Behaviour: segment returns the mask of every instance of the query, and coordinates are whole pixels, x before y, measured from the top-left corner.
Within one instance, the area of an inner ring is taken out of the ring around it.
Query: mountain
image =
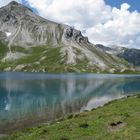
[[[124,51],[118,54],[119,57],[124,59],[129,62],[135,66],[140,66],[140,50],[136,49],[125,49]]]
[[[30,9],[14,1],[13,1],[6,6],[0,8],[0,62],[1,60],[0,67],[0,71],[13,71],[46,72],[110,72],[112,73],[117,72],[134,71],[133,66],[121,57],[119,57],[113,53],[108,53],[101,48],[96,46],[88,41],[87,37],[83,36],[81,32],[67,25],[56,23],[43,18],[37,15]]]
[[[122,58],[131,64],[135,67],[136,67],[140,66],[140,50],[138,49],[134,49],[130,48],[129,50],[129,48],[121,47],[115,46],[117,47],[112,47],[112,48],[104,46],[100,44],[98,44],[94,46],[96,46],[96,47],[101,49],[105,52],[109,54],[113,54],[119,57],[120,58]]]

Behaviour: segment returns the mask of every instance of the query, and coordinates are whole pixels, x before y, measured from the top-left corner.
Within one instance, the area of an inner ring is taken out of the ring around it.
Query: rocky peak
[[[65,32],[65,36],[67,39],[71,38],[78,42],[79,43],[85,42],[88,43],[89,42],[87,37],[84,37],[81,32],[82,31],[77,30],[72,27],[68,27]]]
[[[26,7],[15,1],[10,2],[8,5],[7,5],[1,8],[0,9],[0,27],[1,25],[3,29],[7,28],[8,30],[8,27],[5,27],[8,25],[12,27],[13,26],[17,26],[21,21],[21,19],[27,17],[29,15],[33,15],[32,10],[27,7]]]
[[[9,12],[14,12],[12,11],[19,12],[28,11],[33,12],[32,9],[29,8],[24,6],[24,5],[21,4],[15,1],[10,2],[7,6],[1,8],[1,10],[5,11],[4,10],[6,11],[4,12],[8,11]]]
[[[18,2],[14,1],[10,2],[9,5],[19,6],[18,5],[20,4]]]

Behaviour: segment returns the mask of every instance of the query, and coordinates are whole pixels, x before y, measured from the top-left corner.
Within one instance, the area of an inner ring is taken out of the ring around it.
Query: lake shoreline
[[[63,72],[59,71],[61,72],[55,71],[57,72],[52,72],[44,71],[46,72],[42,71],[32,71],[34,72],[30,71],[4,71],[0,70],[0,73],[21,73],[30,74],[28,73],[33,74],[31,73],[40,74],[40,73],[47,74],[106,74],[110,75],[108,74],[121,75],[140,75],[140,71],[134,71],[136,72],[132,71],[128,71],[122,72],[117,71],[119,72],[112,72],[114,73],[108,72],[87,72],[89,71],[85,72],[78,72],[74,71],[70,72],[65,71],[67,72]]]
[[[56,73],[52,74],[48,73],[28,73],[8,72],[6,73],[0,73],[0,88],[1,92],[0,97],[0,137],[5,137],[4,133],[5,134],[11,135],[24,132],[29,129],[31,130],[37,129],[38,126],[42,128],[43,127],[48,126],[52,127],[52,124],[56,124],[70,119],[76,117],[79,121],[78,117],[85,113],[88,113],[87,116],[93,111],[97,112],[101,109],[106,107],[107,104],[111,104],[115,102],[119,99],[127,96],[134,95],[140,93],[140,86],[139,88],[140,80],[140,75],[125,74],[94,74],[84,73],[86,74],[78,73],[74,73],[60,74]],[[92,111],[87,111],[91,109]],[[120,125],[125,125],[124,123]],[[74,119],[75,125],[76,123]]]
[[[53,122],[45,124],[43,123],[42,125],[31,128],[26,128],[26,129],[19,132],[17,132],[6,138],[6,140],[10,140],[11,137],[12,139],[12,140],[18,140],[18,138],[16,139],[15,136],[17,137],[18,135],[22,134],[22,136],[27,135],[27,139],[28,137],[27,133],[34,133],[36,131],[44,131],[40,133],[42,133],[43,134],[39,134],[39,138],[42,135],[47,134],[47,132],[48,130],[45,129],[49,129],[50,126],[50,128],[54,126],[59,128],[59,123],[61,127],[61,123],[62,123],[72,120],[80,118],[81,120],[82,116],[84,119],[84,114],[87,118],[88,114],[90,119],[90,114],[97,111],[98,113],[98,110],[102,109],[103,110],[105,108],[109,108],[112,104],[116,104],[116,106],[119,106],[120,102],[124,101],[125,102],[127,102],[127,100],[132,100],[132,101],[136,99],[136,100],[140,100],[139,97],[140,99],[140,94],[136,94],[138,95],[127,96],[123,98],[114,100],[107,103],[101,107],[97,107],[96,109],[92,109],[91,111],[86,111],[82,113],[78,114],[72,113],[74,114],[70,114],[62,118],[58,119]],[[112,125],[120,125],[119,127],[125,126],[126,125],[121,119],[119,120],[113,124],[113,123],[112,121]],[[81,123],[81,128],[85,129],[89,125],[86,120],[85,118],[82,124]],[[114,130],[113,130],[113,126],[109,126],[112,127],[108,129],[112,129],[109,131],[116,131]],[[125,113],[127,114],[124,114],[124,116],[129,117],[129,114]],[[125,104],[124,102],[124,107],[125,105]],[[116,123],[121,123],[119,124]],[[44,132],[45,130],[46,132]],[[68,137],[67,135],[66,137]],[[26,140],[26,138],[24,139]],[[55,139],[57,140],[57,138]],[[129,110],[128,111],[129,113]]]
[[[43,124],[47,125],[45,124],[49,125],[56,122],[60,120],[62,120],[67,117],[69,118],[69,117],[81,114],[83,112],[89,112],[94,110],[98,110],[96,109],[104,107],[109,104],[120,100],[123,99],[136,96],[140,94],[136,93],[133,95],[131,95],[123,96],[119,98],[114,99],[100,106],[95,107],[89,110],[84,110],[79,113],[73,112],[74,113],[70,113],[62,117],[58,118],[54,120],[46,121],[46,119],[42,120],[37,120],[33,122],[28,124],[29,123],[20,126],[21,123],[22,125],[22,122],[20,122],[19,127],[18,125],[15,129],[14,127],[12,131],[11,126],[8,127],[10,128],[6,128],[6,130],[0,132],[0,137],[1,137],[15,133],[19,131],[21,131],[25,129],[32,128],[34,128],[40,125],[45,125]],[[31,119],[28,120],[31,121],[32,121],[32,117]],[[14,126],[14,121],[13,124]],[[23,122],[24,124],[24,121]]]

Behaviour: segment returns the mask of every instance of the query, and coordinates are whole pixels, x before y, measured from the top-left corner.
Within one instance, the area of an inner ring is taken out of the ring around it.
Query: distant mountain
[[[140,66],[140,50],[136,49],[125,49],[123,52],[118,55],[119,57],[123,58],[127,61],[134,65],[135,66]]]
[[[119,47],[117,46],[114,48],[104,46],[100,44],[95,45],[96,47],[101,49],[105,52],[111,54],[113,54],[119,57],[124,59],[128,62],[132,64],[132,65],[136,67],[139,66],[140,66],[140,50],[138,49],[131,49],[123,47]]]
[[[109,73],[130,71],[134,71],[133,66],[124,59],[123,54],[117,55],[111,52],[114,51],[107,48],[108,52],[102,48],[94,45],[88,41],[88,38],[83,36],[81,32],[67,25],[56,23],[43,18],[33,13],[32,10],[14,1],[5,6],[0,9],[0,62],[1,60],[0,67],[0,71],[19,71],[42,72],[96,72],[100,73],[101,72],[109,72]]]

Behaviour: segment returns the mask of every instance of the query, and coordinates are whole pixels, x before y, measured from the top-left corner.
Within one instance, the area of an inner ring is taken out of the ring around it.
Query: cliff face
[[[124,60],[114,55],[109,54],[105,52],[100,48],[96,47],[88,41],[88,38],[83,36],[81,32],[69,26],[63,24],[59,24],[45,19],[33,13],[32,10],[18,3],[13,1],[4,7],[0,8],[0,54],[1,64],[0,69],[6,71],[37,71],[60,72],[74,71],[79,72],[101,72],[105,71],[109,72],[130,70],[131,66]]]

